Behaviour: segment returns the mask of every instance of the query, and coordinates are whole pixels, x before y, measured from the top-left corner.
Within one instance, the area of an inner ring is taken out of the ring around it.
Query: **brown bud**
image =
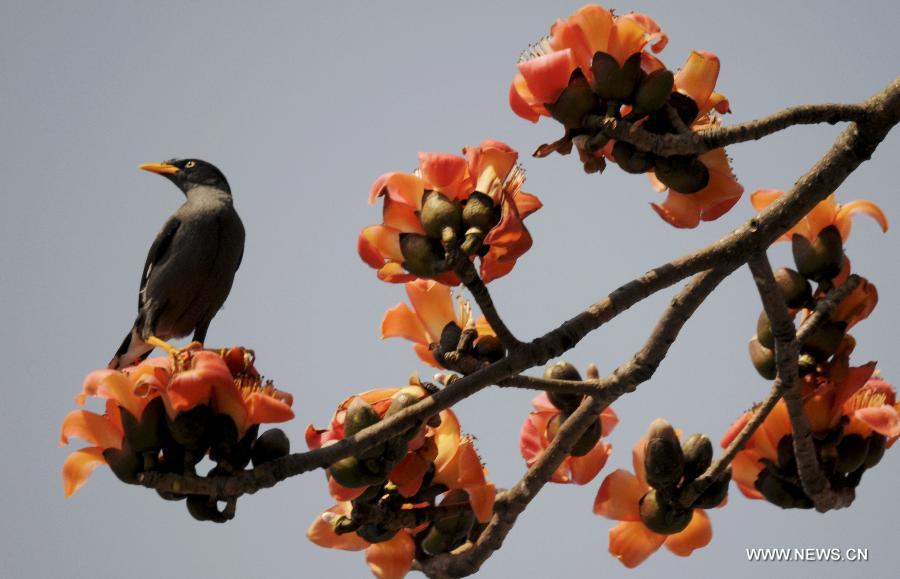
[[[278,428],[274,428],[265,432],[256,439],[253,443],[251,457],[252,463],[256,466],[267,463],[282,457],[287,456],[290,452],[290,442],[284,431]]]
[[[386,477],[382,475],[378,475],[369,471],[363,463],[357,458],[353,456],[349,456],[334,463],[328,469],[329,474],[333,477],[336,482],[345,487],[350,488],[359,488],[377,484],[379,481],[383,483]]]
[[[443,259],[443,249],[439,241],[415,233],[400,233],[400,247],[404,260],[403,267],[412,274],[422,277],[432,277],[440,273],[447,267]]]
[[[451,201],[441,193],[434,191],[427,191],[423,198],[420,220],[427,235],[432,238],[441,239],[444,229],[448,227],[459,233],[462,227],[462,210],[460,204]]]
[[[803,351],[810,354],[816,359],[820,361],[824,361],[831,357],[837,351],[841,344],[846,333],[847,324],[840,322],[827,322],[819,326],[816,330],[807,340],[802,347]]]
[[[705,164],[699,160],[697,156],[671,156],[656,158],[654,171],[657,178],[665,185],[675,191],[684,194],[698,193],[708,185],[710,176],[709,171]]]
[[[640,174],[645,173],[654,167],[651,156],[644,152],[637,150],[635,146],[624,141],[618,140],[613,147],[613,156],[617,164],[625,171],[632,174]]]
[[[770,321],[765,311],[762,311],[759,316],[757,324],[756,337],[759,343],[766,348],[773,349],[775,344],[775,341],[771,326]]]
[[[123,482],[130,484],[137,484],[138,475],[144,470],[144,461],[142,455],[132,450],[127,443],[120,449],[110,448],[103,450],[103,455],[104,459],[117,478]]]
[[[674,76],[672,72],[666,69],[659,69],[651,73],[644,78],[639,85],[635,97],[634,111],[641,114],[645,114],[654,112],[660,109],[668,100],[674,84]]]
[[[684,470],[684,455],[676,433],[670,424],[663,419],[655,419],[647,430],[644,460],[645,477],[649,485],[658,489],[668,489],[673,487],[681,480]]]
[[[820,282],[831,280],[840,273],[843,262],[843,241],[838,230],[835,226],[831,225],[822,230],[812,243],[801,235],[795,234],[792,238],[792,247],[794,259],[800,274],[810,279]]]
[[[463,219],[466,225],[470,227],[476,227],[486,232],[493,228],[499,221],[500,217],[499,212],[491,197],[481,192],[476,191],[471,194],[466,201],[463,210]]]
[[[758,373],[766,380],[772,380],[776,377],[777,373],[775,362],[774,352],[770,349],[766,348],[760,344],[755,336],[749,343],[749,352],[751,360]]]
[[[725,499],[727,495],[732,476],[731,468],[729,467],[721,476],[714,480],[708,488],[695,501],[693,507],[708,509],[718,507]]]
[[[677,533],[685,529],[693,518],[693,508],[681,509],[665,503],[661,499],[655,489],[645,494],[640,500],[639,509],[641,519],[648,528],[657,533],[667,535]]]
[[[380,417],[373,407],[361,397],[357,396],[350,403],[345,413],[344,430],[345,437],[353,436],[364,429],[377,423],[380,421]]]
[[[546,379],[577,381],[581,381],[582,377],[574,365],[566,361],[561,360],[545,368],[543,376]],[[579,394],[564,393],[552,391],[547,391],[547,394],[552,404],[564,412],[571,413],[578,407],[584,397]]]
[[[478,337],[475,344],[474,351],[476,356],[481,359],[491,362],[495,362],[501,359],[506,355],[506,351],[501,342],[496,336],[488,335]]]
[[[617,101],[623,101],[629,98],[635,91],[642,74],[640,66],[641,60],[640,52],[631,55],[621,67],[613,56],[604,52],[596,52],[593,57],[591,67],[594,79],[596,93],[603,99]]]
[[[368,524],[362,525],[357,529],[357,535],[366,541],[373,544],[384,542],[392,538],[399,531],[395,529],[391,529],[374,524]]]
[[[703,434],[695,433],[686,439],[682,444],[682,449],[684,456],[684,471],[683,475],[686,483],[692,481],[705,472],[711,464],[713,455],[713,448],[710,439]]]
[[[790,308],[797,309],[805,306],[809,304],[812,298],[812,291],[810,283],[805,277],[795,270],[788,268],[780,268],[774,272],[775,280],[780,289],[785,300],[786,305]]]
[[[868,451],[868,440],[857,434],[851,434],[846,436],[838,443],[837,448],[838,457],[835,466],[836,470],[841,473],[851,473],[863,466],[866,460]]]
[[[162,448],[166,443],[169,437],[168,426],[167,428],[165,406],[161,397],[157,397],[147,404],[138,421],[125,407],[120,407],[120,415],[123,429],[132,449],[136,452]]]
[[[798,485],[777,476],[768,468],[760,471],[754,486],[765,498],[769,502],[783,509],[795,508],[808,509],[813,507],[813,503]]]
[[[599,105],[597,97],[580,70],[576,69],[573,73],[568,85],[554,103],[549,103],[545,105],[552,117],[564,125],[568,129],[577,129],[581,127],[584,117],[596,109]]]
[[[867,453],[864,464],[865,468],[871,468],[877,465],[883,456],[885,449],[887,440],[885,436],[874,432],[868,437],[868,444]]]

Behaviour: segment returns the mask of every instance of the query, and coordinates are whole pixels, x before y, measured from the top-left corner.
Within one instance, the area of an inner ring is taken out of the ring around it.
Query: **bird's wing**
[[[153,267],[164,259],[169,249],[172,240],[181,224],[181,221],[173,215],[167,221],[153,242],[148,253],[142,274],[140,285],[138,306],[139,310],[143,307],[145,288]]]

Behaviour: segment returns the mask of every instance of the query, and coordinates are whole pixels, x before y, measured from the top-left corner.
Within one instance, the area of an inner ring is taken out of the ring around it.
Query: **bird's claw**
[[[177,348],[173,346],[165,341],[151,335],[145,341],[146,343],[155,347],[159,347],[171,355],[177,353]]]

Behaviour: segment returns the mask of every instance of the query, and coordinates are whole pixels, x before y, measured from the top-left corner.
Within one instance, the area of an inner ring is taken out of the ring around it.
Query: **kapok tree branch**
[[[462,282],[472,295],[491,327],[509,353],[520,346],[521,342],[514,336],[500,316],[494,304],[488,289],[480,277],[469,259],[459,259],[455,269]]]
[[[352,454],[362,452],[413,427],[417,422],[455,404],[488,386],[532,367],[540,365],[574,347],[583,337],[650,295],[685,278],[713,267],[737,266],[766,248],[833,191],[863,162],[868,159],[888,133],[900,120],[900,78],[864,103],[865,117],[844,130],[824,156],[782,196],[761,213],[727,236],[703,249],[660,266],[621,286],[602,300],[543,336],[521,347],[503,359],[479,371],[454,381],[451,385],[377,424],[332,445],[302,453],[296,453],[234,475],[207,478],[154,472],[144,473],[139,482],[145,486],[168,492],[226,497],[252,493],[313,469],[321,468]]]

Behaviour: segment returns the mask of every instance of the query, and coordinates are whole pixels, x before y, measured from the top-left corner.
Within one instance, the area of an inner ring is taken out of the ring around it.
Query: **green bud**
[[[728,493],[729,487],[732,477],[732,472],[730,466],[723,474],[712,482],[712,483],[693,504],[694,507],[708,509],[717,507],[724,501]]]
[[[713,455],[713,448],[711,442],[708,437],[702,434],[696,433],[687,438],[682,444],[682,451],[684,455],[684,471],[683,475],[686,482],[692,481],[705,472],[711,464]]]
[[[632,174],[640,174],[645,173],[654,167],[651,156],[644,152],[637,150],[635,146],[624,141],[618,140],[613,147],[613,156],[617,164],[625,171]]]
[[[836,470],[841,473],[851,473],[863,466],[866,460],[868,451],[868,440],[857,434],[851,434],[844,437],[837,446],[838,457],[836,463]]]
[[[372,544],[384,542],[392,538],[397,532],[397,530],[385,528],[379,525],[371,524],[364,525],[361,525],[356,531],[359,537]]]
[[[868,437],[868,442],[867,453],[864,464],[865,468],[871,468],[877,465],[880,461],[884,454],[887,440],[885,436],[874,432]]]
[[[681,509],[665,503],[660,498],[657,492],[654,488],[640,499],[639,508],[641,519],[648,528],[657,533],[667,535],[678,533],[686,528],[692,519],[693,515],[693,508]]]
[[[290,441],[282,429],[274,428],[263,433],[253,444],[251,458],[254,466],[258,466],[286,456],[290,453]]]
[[[775,280],[781,291],[786,303],[789,308],[797,309],[808,305],[812,299],[812,289],[810,283],[805,277],[795,270],[788,268],[780,268],[774,272]]]
[[[336,482],[345,487],[350,488],[360,488],[372,485],[373,475],[357,457],[349,456],[334,463],[328,468],[328,472]]]
[[[594,78],[596,92],[602,99],[617,101],[625,101],[635,92],[642,73],[640,68],[641,58],[640,52],[631,55],[621,67],[613,56],[604,52],[596,52],[593,57],[591,68]]]
[[[701,162],[697,156],[689,156],[677,155],[668,157],[658,157],[655,162],[654,172],[657,178],[665,185],[675,191],[684,194],[698,193],[708,185],[710,176],[709,171],[705,164]]]
[[[500,214],[491,197],[481,192],[476,191],[471,194],[466,201],[463,210],[463,220],[468,227],[475,227],[485,232],[493,228],[500,220]]]
[[[474,354],[480,359],[490,362],[495,362],[501,359],[506,355],[506,351],[501,342],[496,336],[488,335],[478,337],[474,347]]]
[[[444,195],[436,191],[427,191],[424,196],[420,216],[420,220],[425,231],[428,236],[435,239],[441,239],[443,230],[448,227],[459,233],[462,228],[462,209],[460,204],[452,202]]]
[[[676,433],[670,424],[663,419],[655,419],[648,428],[644,459],[645,477],[649,485],[657,489],[668,489],[673,487],[681,480],[684,470],[684,455]]]
[[[669,98],[674,84],[674,76],[672,72],[666,69],[660,69],[651,73],[644,78],[638,87],[635,97],[635,102],[634,109],[636,113],[645,114],[655,112],[664,106]]]
[[[392,416],[402,410],[415,404],[423,398],[410,392],[399,392],[393,396],[392,402],[385,415],[385,418]]]
[[[774,352],[770,349],[765,347],[760,344],[755,336],[749,343],[749,352],[751,360],[758,373],[766,380],[771,380],[775,379],[777,372],[775,362]]]
[[[601,436],[602,432],[601,422],[598,416],[596,419],[592,421],[589,427],[572,447],[569,454],[575,457],[580,457],[589,453],[595,447]]]
[[[120,407],[120,415],[125,436],[133,449],[137,452],[153,449],[158,449],[164,446],[168,438],[168,428],[166,424],[166,412],[162,397],[156,397],[144,408],[139,421],[124,407]]]
[[[577,129],[581,127],[584,117],[596,109],[599,105],[598,100],[590,85],[578,68],[573,73],[568,85],[553,104],[549,103],[545,105],[552,117],[564,125],[568,129]]]
[[[486,248],[483,244],[485,236],[484,232],[480,228],[472,227],[466,231],[463,241],[460,245],[460,251],[466,255],[485,255],[481,252]]]
[[[433,277],[444,270],[446,266],[443,257],[444,252],[440,242],[422,235],[413,233],[400,233],[400,247],[404,260],[403,267],[412,274],[422,277]]]
[[[770,321],[765,311],[762,311],[759,316],[757,324],[756,337],[759,343],[766,348],[773,349],[775,344],[775,341],[771,326]]]
[[[562,360],[547,367],[542,375],[546,379],[577,381],[581,381],[582,377],[574,365]],[[583,398],[581,394],[576,394],[547,391],[548,397],[553,405],[560,409],[561,411],[571,413],[579,406]]]
[[[809,509],[814,506],[812,502],[799,486],[773,474],[768,467],[760,472],[754,486],[765,498],[769,502],[783,509],[797,508],[802,509]]]
[[[820,282],[829,281],[840,273],[843,262],[843,241],[836,227],[832,225],[823,229],[812,243],[801,235],[795,234],[792,238],[792,248],[794,259],[800,274],[810,279]]]
[[[373,407],[362,398],[357,396],[350,403],[345,414],[344,429],[345,437],[350,437],[380,421],[380,417]]]

